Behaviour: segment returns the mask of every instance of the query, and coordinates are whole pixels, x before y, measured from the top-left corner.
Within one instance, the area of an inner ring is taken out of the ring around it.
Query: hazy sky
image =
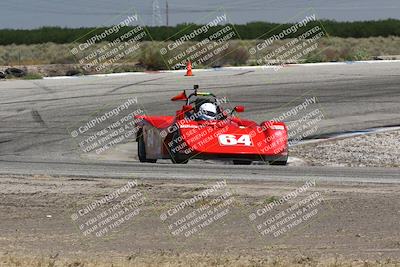
[[[225,9],[228,16],[233,23],[244,23],[257,20],[258,21],[283,22],[290,21],[300,13],[308,8],[313,8],[318,18],[334,19],[340,21],[369,20],[391,18],[400,19],[400,0],[250,0],[246,1],[230,0],[169,0],[169,17],[170,25],[185,22],[201,22],[204,17],[221,7]],[[67,0],[13,0],[13,1],[0,1],[0,28],[36,28],[42,26],[64,26],[73,27],[110,25],[116,16],[123,14],[134,7],[145,24],[152,24],[152,0]],[[165,6],[166,0],[158,0],[160,4],[160,11],[165,24]]]

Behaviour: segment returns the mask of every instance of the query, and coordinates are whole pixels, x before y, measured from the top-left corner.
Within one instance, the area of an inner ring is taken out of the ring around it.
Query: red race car
[[[191,159],[215,159],[232,160],[235,165],[248,165],[255,161],[261,161],[276,165],[286,165],[288,157],[288,138],[287,127],[283,122],[265,121],[259,124],[253,121],[238,118],[233,114],[244,112],[244,106],[236,106],[231,110],[222,108],[223,98],[219,99],[210,92],[198,92],[198,85],[195,85],[193,90],[185,90],[170,100],[175,101],[185,101],[182,109],[178,110],[175,116],[149,116],[145,115],[134,117],[137,124],[137,133],[136,140],[138,144],[138,157],[140,161],[154,163],[159,159],[171,159],[174,164],[185,164]]]

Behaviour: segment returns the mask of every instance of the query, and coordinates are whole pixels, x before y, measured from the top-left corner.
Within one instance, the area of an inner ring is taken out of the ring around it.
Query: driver
[[[205,103],[201,105],[199,109],[199,119],[202,120],[215,120],[217,115],[217,108],[215,104],[211,103]]]

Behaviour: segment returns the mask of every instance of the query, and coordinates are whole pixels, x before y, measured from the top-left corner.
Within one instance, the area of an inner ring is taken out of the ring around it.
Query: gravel
[[[358,136],[356,137],[330,141],[314,144],[300,145],[290,149],[290,155],[303,159],[307,165],[316,166],[338,166],[361,167],[400,167],[400,131],[392,131],[390,132],[386,132],[374,134]]]

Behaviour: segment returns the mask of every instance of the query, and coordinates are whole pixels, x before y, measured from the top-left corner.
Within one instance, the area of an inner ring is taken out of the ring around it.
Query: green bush
[[[30,80],[43,79],[43,76],[41,74],[37,73],[27,73],[27,75],[22,78],[25,80]]]
[[[44,27],[42,28],[29,30],[13,29],[0,29],[0,45],[23,44],[36,44],[47,43],[66,44],[85,41],[84,37],[91,31],[91,36],[105,31],[107,27],[95,28],[72,28],[50,27]],[[400,36],[400,20],[392,19],[372,21],[340,22],[329,20],[310,22],[307,26],[302,28],[299,32],[304,32],[317,25],[322,26],[330,36],[349,38],[358,38]],[[293,24],[283,24],[263,22],[253,22],[240,25],[233,25],[238,34],[237,39],[249,40],[258,39],[265,39],[291,26]],[[173,41],[185,34],[190,32],[203,25],[189,24],[180,24],[173,27],[160,26],[158,27],[146,27],[150,35],[145,37],[142,41],[167,41],[165,40]],[[200,41],[205,39],[209,35],[222,29],[226,25],[221,25],[211,28],[207,34],[200,34],[191,41]],[[131,30],[133,27],[125,27],[117,34],[121,35]],[[110,41],[115,40],[116,35],[110,35],[103,41]],[[287,38],[293,38],[290,34]]]

